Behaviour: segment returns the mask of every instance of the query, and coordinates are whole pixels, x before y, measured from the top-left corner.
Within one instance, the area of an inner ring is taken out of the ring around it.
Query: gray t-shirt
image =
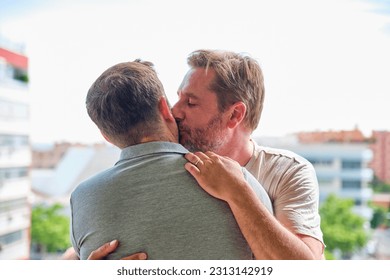
[[[71,196],[72,226],[71,239],[75,249],[81,259],[86,259],[91,252],[107,242],[116,239],[120,242],[119,248],[107,258],[118,259],[136,252],[147,252],[149,259],[252,259],[252,253],[236,222],[228,204],[207,194],[184,168],[186,161],[184,154],[189,152],[179,144],[167,142],[150,142],[129,147],[122,150],[120,160],[111,168],[96,175],[80,184],[73,192]],[[265,205],[272,211],[271,203],[265,191],[253,176],[243,168],[245,176]]]

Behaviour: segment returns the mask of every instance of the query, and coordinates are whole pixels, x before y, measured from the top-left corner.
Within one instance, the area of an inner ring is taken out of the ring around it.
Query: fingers
[[[200,158],[198,157],[200,156],[198,156],[193,153],[187,153],[185,156],[185,157],[189,162],[191,164],[198,167],[199,166],[197,165],[202,163]]]
[[[97,249],[91,252],[91,253],[88,258],[88,260],[101,260],[116,249],[119,243],[117,240],[113,240],[113,241],[106,243]]]
[[[191,163],[194,167],[195,165],[198,169],[204,165],[205,161],[209,159],[209,158],[205,153],[201,152],[191,153],[192,152],[185,154],[185,158],[189,161],[190,165]]]
[[[190,162],[187,162],[184,166],[184,167],[190,174],[196,178],[200,174],[200,170],[194,165]]]
[[[203,165],[203,161],[199,158],[199,156],[201,152],[199,152],[195,154],[190,152],[190,153],[185,154],[185,157],[188,161],[184,166],[187,171],[197,180],[198,180],[200,173],[200,169],[198,169]]]
[[[147,255],[146,253],[142,252],[141,253],[137,253],[123,258],[120,260],[146,260],[148,256]]]
[[[106,243],[97,249],[91,252],[91,253],[88,258],[88,260],[101,260],[109,254],[113,252],[118,247],[119,243],[117,240],[113,240],[113,241]],[[146,253],[142,252],[138,253],[136,253],[132,255],[127,256],[121,259],[122,260],[146,260],[148,256],[147,255]]]
[[[206,153],[205,151],[205,155],[206,155],[211,158],[214,157],[218,156],[217,155],[217,154],[211,151],[207,151]]]

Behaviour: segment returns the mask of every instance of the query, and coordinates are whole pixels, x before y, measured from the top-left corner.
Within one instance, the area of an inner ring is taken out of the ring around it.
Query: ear
[[[167,99],[166,101],[165,97],[161,97],[159,101],[159,110],[161,114],[165,121],[171,122],[175,122],[175,118],[173,116],[169,105],[168,104]]]
[[[246,105],[242,102],[237,102],[233,104],[229,110],[230,112],[230,117],[227,124],[229,128],[233,128],[237,126],[244,120],[246,113]]]

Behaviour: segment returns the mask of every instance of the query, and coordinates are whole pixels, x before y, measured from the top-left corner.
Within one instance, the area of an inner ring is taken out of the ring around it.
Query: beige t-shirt
[[[320,227],[319,202],[319,187],[315,171],[311,163],[302,157],[290,151],[260,146],[253,141],[254,145],[254,152],[250,160],[245,167],[262,185],[269,195],[274,208],[274,214],[281,223],[291,231],[297,234],[302,234],[314,237],[323,243],[323,235]]]

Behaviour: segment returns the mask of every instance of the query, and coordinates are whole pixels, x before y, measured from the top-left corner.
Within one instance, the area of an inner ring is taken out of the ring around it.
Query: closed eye
[[[187,103],[188,107],[194,107],[198,104],[196,104],[189,102]]]
[[[197,104],[193,99],[195,98],[190,98],[192,97],[188,98],[188,99],[187,103],[188,107],[193,107],[197,106]]]

